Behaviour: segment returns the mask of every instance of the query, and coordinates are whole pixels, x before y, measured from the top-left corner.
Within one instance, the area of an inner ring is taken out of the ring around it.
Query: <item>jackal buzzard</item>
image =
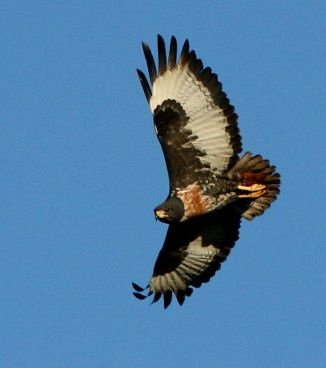
[[[216,75],[197,58],[194,51],[190,51],[188,39],[184,44],[178,61],[176,37],[171,38],[169,53],[167,58],[164,39],[158,35],[158,70],[156,66],[150,48],[143,42],[143,49],[148,69],[150,84],[142,71],[137,70],[140,81],[154,118],[154,127],[163,151],[169,176],[170,186],[169,194],[166,200],[154,210],[156,218],[169,225],[165,241],[156,262],[151,280],[145,289],[133,283],[135,297],[142,299],[154,293],[154,303],[163,295],[165,308],[170,304],[173,292],[181,305],[192,292],[192,287],[198,287],[209,280],[219,268],[237,239],[240,225],[241,217],[250,220],[264,212],[276,198],[279,192],[280,176],[270,164],[259,155],[253,155],[247,151],[241,158],[237,155],[241,152],[241,139],[237,122],[237,116]],[[148,294],[142,294],[147,288]]]

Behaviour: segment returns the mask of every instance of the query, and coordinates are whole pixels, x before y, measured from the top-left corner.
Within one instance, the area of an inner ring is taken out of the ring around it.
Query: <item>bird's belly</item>
[[[225,193],[221,193],[213,195],[205,194],[201,186],[196,182],[177,192],[177,196],[180,198],[183,203],[184,209],[184,215],[181,221],[184,221],[190,218],[203,215],[212,211],[223,207],[227,204],[233,201],[236,197],[236,193],[232,191]]]

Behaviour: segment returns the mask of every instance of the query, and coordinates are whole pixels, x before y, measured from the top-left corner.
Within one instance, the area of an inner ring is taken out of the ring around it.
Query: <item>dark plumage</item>
[[[163,203],[155,208],[155,215],[159,220],[170,224],[165,242],[156,262],[153,275],[148,286],[148,295],[154,294],[154,302],[163,294],[165,308],[169,305],[174,293],[180,304],[191,294],[191,286],[198,287],[213,276],[237,239],[241,216],[249,220],[263,213],[276,198],[279,192],[280,176],[270,164],[259,155],[254,156],[248,151],[241,158],[237,155],[241,152],[241,139],[237,121],[237,115],[224,92],[216,74],[208,67],[204,67],[202,62],[190,48],[186,39],[177,62],[177,43],[175,37],[171,38],[168,57],[163,39],[159,34],[158,39],[158,69],[150,48],[143,42],[143,49],[147,65],[150,83],[142,71],[137,70],[141,84],[153,115],[155,130],[163,151],[170,180],[169,196]],[[134,284],[135,296],[141,299],[145,298],[144,289]]]
[[[177,222],[181,220],[184,214],[184,206],[182,201],[178,198],[173,197],[169,196],[165,201],[154,209],[155,217],[161,221],[167,223]]]

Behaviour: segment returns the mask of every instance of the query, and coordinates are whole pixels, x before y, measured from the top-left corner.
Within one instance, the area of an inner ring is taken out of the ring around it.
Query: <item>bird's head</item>
[[[180,199],[173,197],[169,197],[166,201],[161,204],[154,209],[155,217],[157,219],[165,223],[177,222],[181,220],[184,214],[184,207],[182,202]]]

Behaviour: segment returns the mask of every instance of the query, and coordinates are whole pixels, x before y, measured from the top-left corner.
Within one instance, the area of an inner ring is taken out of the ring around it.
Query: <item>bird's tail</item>
[[[242,217],[249,220],[264,213],[264,212],[276,198],[280,190],[280,175],[274,170],[276,170],[275,166],[271,166],[268,160],[264,160],[260,155],[253,156],[250,152],[246,152],[234,166],[229,170],[228,175],[231,179],[236,180],[240,182],[240,191],[243,190],[234,204],[234,205],[241,213]],[[255,192],[253,191],[255,187],[261,189]]]

